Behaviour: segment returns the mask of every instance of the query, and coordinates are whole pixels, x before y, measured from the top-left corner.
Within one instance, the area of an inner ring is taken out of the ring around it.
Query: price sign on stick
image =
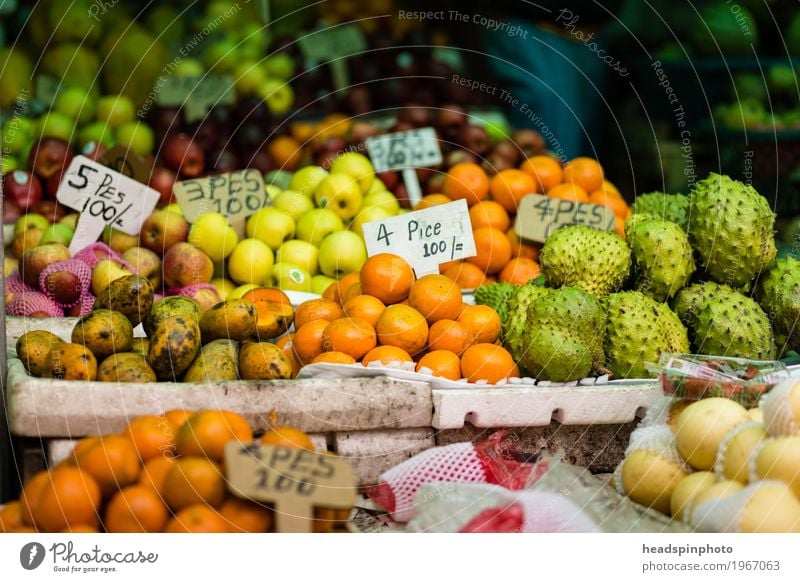
[[[380,172],[396,170],[402,170],[403,178],[412,206],[419,202],[423,196],[416,173],[416,168],[435,166],[441,163],[443,158],[436,133],[433,128],[422,128],[414,130],[399,132],[374,137],[366,139],[366,146],[375,171]]]
[[[357,481],[351,465],[343,458],[300,449],[265,445],[245,445],[232,441],[225,445],[225,464],[229,487],[234,494],[240,497],[274,504],[276,517],[276,530],[285,533],[292,532],[311,533],[314,507],[341,509],[352,507],[355,503]]]
[[[186,76],[170,75],[164,81],[158,94],[158,101],[160,105],[177,107],[184,106],[186,121],[190,122],[203,118],[211,107],[218,105],[232,105],[235,99],[233,88],[234,81],[232,77],[223,75],[212,75],[208,74],[203,76]]]
[[[59,186],[56,197],[59,203],[80,212],[80,216],[69,250],[73,254],[97,240],[105,227],[110,226],[130,235],[138,234],[143,223],[156,206],[160,196],[157,191],[97,162],[83,156],[76,156],[72,161]]]
[[[571,201],[553,198],[536,194],[524,196],[520,202],[515,225],[515,233],[522,238],[538,242],[545,242],[549,235],[559,227],[565,225],[581,224],[605,230],[614,230],[616,218],[613,211],[605,206],[588,203],[578,203]]]
[[[417,277],[438,272],[438,266],[442,263],[474,256],[476,251],[466,200],[460,200],[390,218],[366,223],[362,227],[369,257],[381,253],[391,253],[403,257],[413,268]]]
[[[329,62],[333,76],[334,88],[338,91],[349,86],[346,57],[364,51],[367,45],[362,31],[358,25],[348,24],[349,25],[336,26],[317,31],[310,31],[303,34],[298,40],[299,47],[305,59]]]

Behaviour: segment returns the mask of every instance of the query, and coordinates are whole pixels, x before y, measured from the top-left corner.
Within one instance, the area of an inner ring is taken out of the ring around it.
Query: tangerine
[[[502,380],[519,376],[519,370],[510,353],[504,347],[491,343],[480,343],[472,346],[465,351],[461,360],[461,375],[472,383],[485,380],[490,384],[496,384]]]
[[[469,210],[470,221],[473,229],[486,226],[499,229],[503,231],[508,230],[510,223],[510,218],[508,213],[504,207],[499,203],[493,200],[486,200],[473,205]]]
[[[471,330],[466,326],[452,319],[444,319],[436,322],[430,327],[428,341],[428,348],[431,350],[446,350],[460,355],[474,342],[474,336]]]
[[[488,274],[498,273],[510,261],[512,251],[510,241],[503,231],[489,227],[482,227],[473,231],[473,236],[477,253],[475,256],[467,258],[467,261],[477,266]]]
[[[291,343],[295,355],[298,361],[302,364],[308,363],[324,351],[323,336],[324,331],[330,322],[326,320],[316,320],[307,323],[297,330]]]
[[[362,364],[365,366],[374,361],[380,362],[384,367],[406,362],[413,362],[411,356],[404,350],[398,347],[389,345],[382,345],[374,348],[367,353],[362,360]]]
[[[330,323],[323,332],[323,345],[326,351],[332,351],[341,352],[350,356],[358,361],[377,344],[377,340],[374,328],[364,320],[357,318],[344,317]]]
[[[67,466],[62,466],[50,471],[41,491],[31,507],[34,522],[37,528],[43,531],[56,532],[71,526],[81,525],[93,525],[97,523],[102,496],[100,485],[90,474],[78,468]]]
[[[379,345],[388,345],[399,347],[412,356],[423,350],[426,346],[429,329],[425,317],[417,310],[407,305],[398,304],[387,307],[381,315],[376,326],[377,337]]]
[[[577,157],[566,163],[563,170],[563,182],[574,184],[581,187],[586,192],[590,192],[603,188],[604,174],[603,169],[597,160],[587,157]]]
[[[166,474],[163,484],[163,499],[173,510],[177,511],[197,503],[201,503],[215,507],[220,506],[225,497],[225,481],[220,468],[214,461],[204,458],[191,456],[178,458]]]
[[[537,277],[540,273],[540,266],[537,262],[529,258],[513,258],[502,270],[499,276],[499,280],[517,285],[522,285]]]
[[[271,531],[273,524],[273,515],[271,510],[257,503],[241,499],[235,497],[231,497],[225,501],[219,509],[219,515],[226,521],[227,531],[231,533],[262,533]]]
[[[306,433],[296,428],[288,426],[275,426],[263,434],[259,442],[266,445],[280,446],[311,451],[315,450],[314,444]]]
[[[183,508],[179,511],[168,521],[164,531],[167,533],[226,533],[228,530],[228,524],[225,519],[215,510],[203,504],[195,504]]]
[[[576,184],[566,182],[553,187],[546,192],[548,197],[566,200],[576,203],[581,202],[585,203],[589,201],[589,196],[586,190]]]
[[[491,179],[490,186],[490,191],[492,199],[506,210],[509,214],[515,214],[522,198],[527,195],[536,193],[540,190],[537,182],[532,175],[524,171],[516,169],[507,169],[499,172]],[[504,228],[491,224],[491,225],[506,231],[507,226]],[[476,227],[474,221],[472,227]]]
[[[406,298],[414,281],[414,273],[409,264],[402,258],[396,255],[388,253],[381,253],[372,256],[365,262],[361,269],[359,279],[364,294],[371,295],[387,305],[399,302]]]
[[[322,319],[330,322],[343,316],[342,306],[339,303],[329,299],[321,298],[317,299],[312,299],[304,302],[297,308],[294,318],[295,328],[299,329],[308,322]]]
[[[104,496],[109,496],[117,490],[137,481],[141,469],[139,454],[132,441],[125,437],[118,435],[107,435],[93,439],[85,446],[73,452],[75,465],[94,478],[99,486]]]
[[[453,200],[458,200],[462,199],[466,200],[468,205],[471,206],[479,202],[487,197],[489,190],[489,180],[484,170],[478,164],[466,162],[468,163],[460,163],[452,166],[445,177],[442,188],[443,194]]]
[[[196,455],[219,461],[223,461],[225,445],[228,441],[235,440],[249,444],[253,438],[252,431],[247,421],[239,414],[231,411],[214,409],[201,411],[192,416],[179,430],[176,435],[176,448],[178,453],[185,456]]]
[[[141,485],[134,485],[123,488],[112,497],[106,508],[104,522],[107,531],[111,533],[131,533],[158,532],[162,531],[169,517],[168,510],[157,491],[152,488]]]
[[[470,305],[465,307],[457,321],[468,328],[475,339],[475,343],[494,343],[499,338],[502,326],[500,317],[494,309],[486,305]]]
[[[154,457],[174,454],[175,448],[175,435],[176,427],[164,416],[146,415],[132,419],[121,434],[132,441],[143,463]]]
[[[461,311],[462,299],[461,288],[451,279],[441,274],[429,274],[418,279],[411,287],[408,299],[410,306],[420,312],[429,324],[433,323],[442,319],[456,319]]]
[[[520,169],[531,176],[535,181],[537,193],[543,194],[558,184],[562,183],[562,168],[559,162],[551,156],[545,155],[531,156],[521,165]]]
[[[380,299],[371,295],[359,295],[349,300],[344,306],[344,313],[349,317],[359,318],[367,322],[374,327],[377,323],[377,321],[386,306]]]
[[[151,459],[144,464],[138,482],[139,485],[151,487],[162,495],[163,492],[163,486],[166,475],[175,463],[175,457],[165,456],[158,456]]]
[[[349,364],[353,364],[357,362],[353,357],[345,353],[337,351],[331,351],[325,352],[315,357],[310,363],[312,364],[319,363]]]
[[[434,350],[424,355],[417,364],[416,371],[423,372],[427,369],[435,376],[458,381],[461,377],[461,365],[460,360],[457,354],[448,350]]]
[[[454,281],[462,290],[473,289],[485,284],[485,273],[477,266],[471,263],[462,262],[445,270],[444,275]]]

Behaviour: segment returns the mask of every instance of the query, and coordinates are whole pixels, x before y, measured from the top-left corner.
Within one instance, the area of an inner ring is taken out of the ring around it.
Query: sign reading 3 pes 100
[[[442,155],[437,134],[433,128],[422,128],[412,130],[387,134],[366,139],[366,147],[376,172],[380,172],[412,168],[436,166],[442,162]]]
[[[604,230],[611,230],[615,229],[616,219],[614,212],[606,206],[588,203],[583,203],[549,197],[537,194],[530,194],[521,199],[515,224],[515,232],[519,237],[536,242],[545,242],[549,235],[561,226],[579,224],[593,227]]]
[[[189,222],[194,222],[202,215],[211,212],[221,213],[231,221],[244,218],[268,204],[268,196],[265,190],[263,176],[257,169],[247,169],[228,173],[177,182],[173,188],[174,195]]]

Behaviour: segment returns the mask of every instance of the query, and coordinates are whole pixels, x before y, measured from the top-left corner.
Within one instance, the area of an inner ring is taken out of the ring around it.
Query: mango
[[[141,354],[132,352],[114,354],[103,360],[98,368],[97,375],[97,380],[103,382],[119,382],[142,383],[153,382],[157,381],[156,374],[146,360]]]
[[[199,323],[202,313],[200,306],[194,299],[181,296],[169,296],[157,301],[153,303],[147,316],[143,322],[143,327],[145,332],[148,337],[152,337],[161,321],[174,316],[180,315]]]
[[[170,381],[177,381],[190,366],[199,352],[201,335],[198,323],[194,319],[180,315],[175,315],[167,318],[159,323],[150,340],[147,360],[159,379]]]
[[[290,379],[292,375],[292,366],[290,361],[283,351],[274,344],[266,342],[243,342],[239,351],[239,374],[242,379],[255,380]]]
[[[200,325],[203,341],[207,342],[218,339],[229,339],[237,341],[243,340],[255,334],[257,323],[257,316],[255,306],[250,302],[240,299],[232,299],[227,301],[218,303],[204,313],[200,321]]]
[[[139,275],[131,275],[114,280],[102,290],[95,300],[94,309],[109,309],[120,312],[127,317],[133,326],[139,325],[148,314],[153,303],[154,295],[154,289],[150,280]]]
[[[52,348],[63,343],[63,340],[54,334],[47,331],[40,330],[36,330],[23,334],[16,343],[16,352],[29,374],[36,377],[41,377],[45,370],[45,363],[48,355]]]
[[[147,354],[149,350],[150,341],[146,338],[134,338],[131,348],[131,352],[137,353],[141,355],[146,358]]]
[[[183,381],[189,383],[200,383],[236,380],[239,378],[238,369],[238,343],[232,340],[224,339],[218,339],[212,341],[204,346],[195,360],[186,372]]]
[[[89,348],[97,359],[101,361],[114,353],[131,351],[133,339],[133,328],[130,321],[121,313],[107,309],[95,309],[81,318],[76,324],[72,332],[72,342],[82,344]]]
[[[51,349],[46,359],[42,377],[67,380],[75,380],[92,381],[96,379],[97,373],[97,360],[91,351],[83,345],[76,343],[69,343],[63,342]]]

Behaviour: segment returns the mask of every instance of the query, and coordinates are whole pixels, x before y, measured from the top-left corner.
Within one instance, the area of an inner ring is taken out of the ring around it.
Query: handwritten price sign
[[[164,80],[158,95],[158,103],[165,106],[185,107],[186,120],[190,122],[203,118],[211,107],[218,105],[232,105],[235,99],[235,94],[233,90],[233,77],[221,75],[187,76],[171,75]]]
[[[581,224],[605,230],[614,230],[616,218],[612,210],[605,206],[587,203],[578,203],[566,200],[557,199],[537,194],[532,194],[522,198],[518,210],[517,218],[515,224],[515,233],[522,238],[538,242],[545,242],[548,236],[559,227],[565,225]]]
[[[232,441],[225,447],[225,466],[230,490],[239,497],[275,504],[276,524],[278,532],[311,532],[314,507],[341,509],[350,508],[355,503],[357,480],[350,464],[343,458],[300,449],[263,445],[245,445]]]
[[[207,212],[218,212],[226,216],[231,224],[240,223],[248,216],[267,204],[268,199],[262,174],[257,169],[248,169],[208,177],[177,182],[173,188],[173,192],[188,221],[193,222]]]
[[[339,25],[316,31],[310,31],[303,34],[298,40],[299,47],[305,59],[330,63],[334,87],[338,90],[343,89],[349,86],[348,72],[345,57],[364,51],[367,46],[364,36],[359,26],[355,24],[347,25]]]
[[[105,226],[111,226],[127,234],[133,235],[138,234],[144,221],[151,214],[159,199],[159,192],[97,162],[83,156],[76,156],[72,161],[59,186],[56,197],[59,203],[80,212],[76,230],[70,245],[70,252],[74,253],[97,241]]]
[[[399,132],[368,138],[366,144],[369,155],[376,172],[435,166],[442,162],[442,155],[437,135],[433,128],[422,128],[414,130]]]
[[[379,253],[391,253],[403,257],[412,267],[418,277],[438,272],[438,265],[442,263],[474,256],[476,252],[466,201],[461,200],[382,220],[365,223],[363,229],[368,255],[372,256]]]

